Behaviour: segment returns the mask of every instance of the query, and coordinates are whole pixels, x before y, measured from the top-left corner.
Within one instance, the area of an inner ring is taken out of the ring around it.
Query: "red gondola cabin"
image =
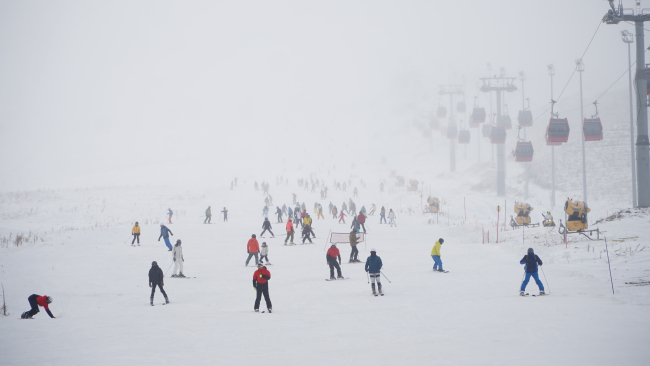
[[[474,123],[484,123],[486,118],[486,113],[485,108],[482,108],[474,107],[472,112],[471,119]]]
[[[570,129],[567,118],[563,119],[551,119],[547,128],[547,145],[558,145],[567,142],[568,140]]]
[[[603,139],[603,132],[602,125],[599,117],[590,119],[584,118],[583,128],[583,132],[585,141],[599,141]]]
[[[497,127],[492,127],[490,136],[491,142],[491,143],[496,144],[501,144],[505,143],[506,135],[506,131],[504,127],[500,127],[496,126]]]
[[[515,158],[517,162],[528,162],[532,161],[534,150],[531,142],[527,142],[519,141],[517,144],[515,151]]]
[[[533,125],[533,121],[532,112],[529,110],[521,110],[523,111],[519,111],[518,118],[518,122],[519,126],[524,127],[529,127]]]

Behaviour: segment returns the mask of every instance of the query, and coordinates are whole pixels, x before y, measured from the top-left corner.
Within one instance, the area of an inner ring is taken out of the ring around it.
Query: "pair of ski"
[[[539,294],[538,295],[532,294],[533,297],[538,297],[547,296],[550,294],[548,293],[543,294],[545,295]],[[519,295],[523,297],[531,295],[528,293],[523,294],[525,295]]]
[[[342,277],[344,278],[337,278],[331,279],[333,278],[327,279],[324,280],[328,281],[344,280],[350,279],[348,278]]]
[[[376,297],[380,296],[378,295],[384,296],[384,293],[374,293],[372,294]]]

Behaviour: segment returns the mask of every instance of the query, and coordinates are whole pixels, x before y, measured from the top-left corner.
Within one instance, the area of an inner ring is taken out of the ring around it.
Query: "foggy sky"
[[[434,111],[439,102],[438,84],[465,84],[467,105],[471,105],[477,92],[477,79],[486,75],[489,61],[495,75],[503,65],[510,77],[526,72],[526,95],[530,97],[535,117],[548,105],[550,94],[546,65],[552,63],[556,66],[555,95],[559,94],[609,7],[607,1],[488,1],[470,0],[462,2],[402,1],[4,1],[0,2],[0,169],[0,191],[86,184],[135,184],[144,180],[136,173],[213,171],[215,176],[259,169],[263,164],[278,172],[290,158],[307,165],[360,153],[377,157],[390,147],[391,134],[409,124],[418,113]],[[627,67],[627,46],[621,41],[620,30],[634,30],[630,24],[601,25],[584,59],[585,104],[602,93]],[[575,78],[556,107],[559,111],[577,108],[578,85]],[[522,107],[519,91],[508,97],[511,116]],[[626,76],[603,99],[627,93]],[[400,146],[391,146],[394,153],[400,153]]]

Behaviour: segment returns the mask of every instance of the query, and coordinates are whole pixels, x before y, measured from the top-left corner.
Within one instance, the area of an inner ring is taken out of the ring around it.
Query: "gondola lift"
[[[518,118],[518,122],[519,126],[524,127],[531,127],[533,124],[533,117],[529,105],[528,106],[528,107],[523,110],[519,111]],[[527,97],[528,104],[530,105],[529,100]]]
[[[518,141],[515,149],[513,153],[517,162],[531,162],[533,158],[534,152],[533,146],[531,141],[525,141],[518,136]],[[522,127],[518,127],[520,133]]]
[[[585,118],[583,122],[583,133],[585,141],[599,141],[603,139],[603,131],[602,124],[598,115],[597,105],[597,101],[593,103],[596,109],[596,114],[589,118]]]

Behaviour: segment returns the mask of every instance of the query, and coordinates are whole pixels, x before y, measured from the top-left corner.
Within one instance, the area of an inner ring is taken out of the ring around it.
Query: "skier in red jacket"
[[[267,269],[262,263],[258,263],[258,269],[254,272],[253,281],[253,286],[257,293],[255,302],[254,307],[255,312],[259,312],[259,307],[262,295],[263,295],[266,303],[267,308],[270,314],[272,311],[272,306],[268,291],[268,281],[270,280],[271,276],[270,272]]]
[[[334,268],[336,268],[338,274],[337,278],[343,279],[340,266],[341,262],[340,252],[336,246],[336,243],[333,243],[327,252],[326,257],[327,263],[330,268],[330,280],[335,280],[334,273]],[[338,257],[338,263],[336,262]]]
[[[248,241],[247,245],[247,249],[248,257],[246,261],[245,266],[247,266],[250,260],[254,255],[256,264],[259,262],[258,258],[259,248],[259,244],[257,240],[256,239],[256,235],[252,233],[252,238]]]
[[[24,312],[21,316],[22,319],[30,319],[39,312],[39,306],[44,307],[46,311],[51,318],[55,318],[49,309],[48,305],[52,302],[52,298],[46,295],[42,296],[36,295],[38,294],[34,294],[28,297],[29,304],[31,305],[31,310]]]
[[[366,233],[365,223],[366,219],[366,218],[363,212],[361,214],[360,212],[357,218],[357,219],[360,225],[363,229],[363,232]]]
[[[291,219],[289,219],[286,225],[287,236],[285,239],[284,245],[287,245],[287,242],[290,238],[290,244],[293,245],[294,245],[294,241],[293,243],[294,237],[294,227]]]

